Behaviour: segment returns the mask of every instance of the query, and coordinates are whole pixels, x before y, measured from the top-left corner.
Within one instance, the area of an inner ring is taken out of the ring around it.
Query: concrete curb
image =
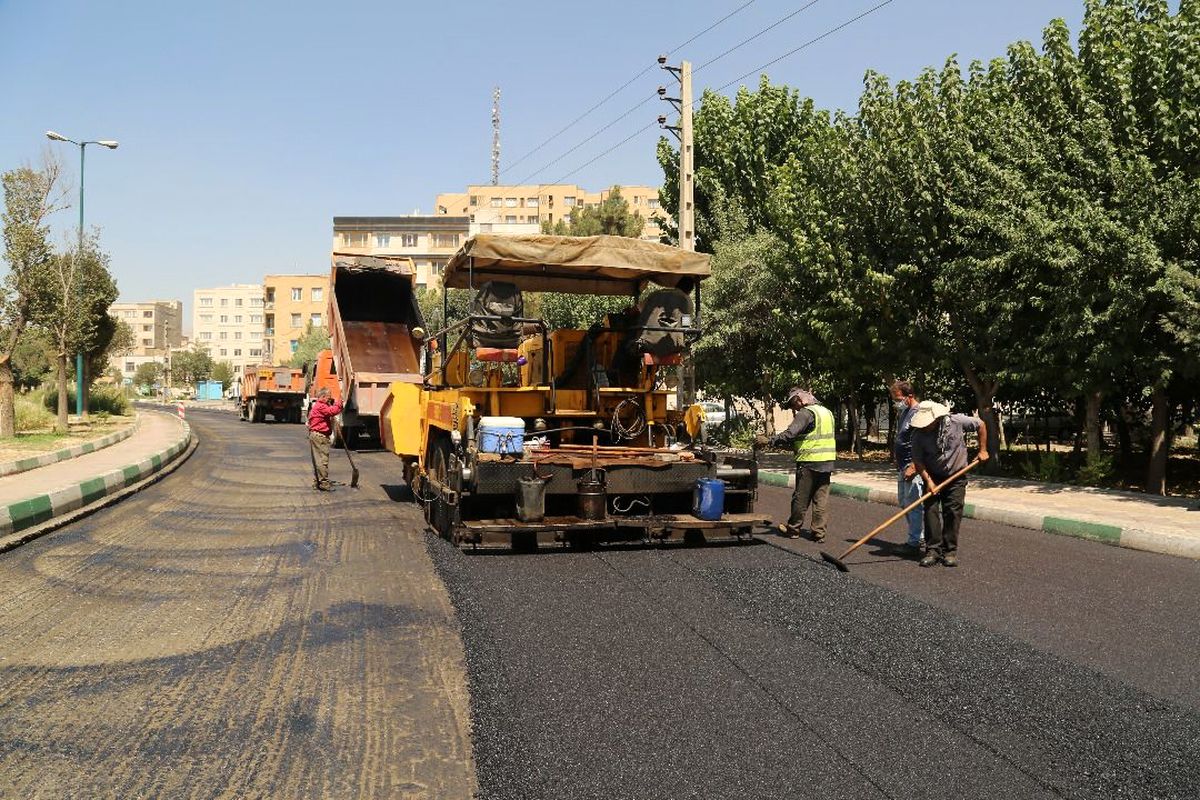
[[[131,426],[98,439],[53,452],[9,462],[0,463],[0,477],[16,474],[100,450],[130,437],[140,425],[140,417],[137,417]]]
[[[54,519],[92,505],[133,485],[143,481],[161,470],[187,448],[191,439],[190,425],[181,421],[181,435],[165,449],[141,461],[80,482],[65,485],[0,508],[0,538],[37,526],[41,526]]]
[[[1200,538],[1182,536],[1172,533],[1145,529],[1125,528],[1088,521],[1049,515],[986,504],[966,503],[964,510],[965,517],[998,523],[1058,535],[1072,536],[1111,545],[1200,560]],[[891,491],[832,481],[830,485],[830,493],[861,501],[899,506],[895,490]],[[759,483],[794,489],[795,475],[773,471],[759,470]]]

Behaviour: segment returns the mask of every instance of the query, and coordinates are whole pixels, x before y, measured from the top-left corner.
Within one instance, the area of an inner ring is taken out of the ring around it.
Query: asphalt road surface
[[[959,568],[922,570],[884,545],[869,545],[851,557],[848,576],[814,560],[819,547],[806,541],[738,546],[472,555],[424,535],[419,515],[400,487],[395,456],[361,452],[362,489],[312,493],[301,426],[249,425],[224,415],[196,413],[191,420],[205,443],[179,471],[132,498],[0,558],[0,797],[186,797],[687,798],[1197,798],[1200,788],[1200,564],[966,520]],[[838,551],[891,513],[888,508],[835,498],[828,549]],[[788,492],[767,488],[760,507],[782,515]],[[333,451],[334,477],[347,477],[344,456]]]
[[[382,466],[361,490],[315,493],[302,426],[240,423],[230,414],[197,412],[190,419],[203,443],[189,461],[164,480],[118,504],[0,557],[0,798],[469,798],[475,787],[461,646],[448,597],[432,571],[414,507],[392,501],[381,484],[390,480]]]

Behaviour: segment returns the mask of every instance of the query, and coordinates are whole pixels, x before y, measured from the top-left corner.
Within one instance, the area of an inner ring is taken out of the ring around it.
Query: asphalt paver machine
[[[393,383],[379,414],[383,445],[403,459],[405,476],[433,531],[466,547],[642,542],[742,540],[767,518],[754,512],[758,468],[754,459],[718,455],[704,444],[702,408],[669,408],[667,381],[690,356],[691,345],[700,334],[699,304],[702,281],[710,275],[709,256],[659,244],[612,236],[583,237],[478,235],[467,241],[444,268],[444,287],[469,291],[470,311],[424,339],[420,356],[422,381]],[[624,309],[608,313],[585,329],[553,329],[527,309],[544,292],[628,299]]]

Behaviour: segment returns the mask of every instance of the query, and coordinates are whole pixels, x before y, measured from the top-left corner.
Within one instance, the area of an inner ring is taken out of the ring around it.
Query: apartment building
[[[179,346],[182,341],[182,300],[153,300],[140,302],[116,302],[110,306],[109,315],[128,324],[133,333],[134,347],[129,355],[144,356],[160,354],[168,348]]]
[[[470,219],[465,216],[443,215],[408,215],[403,216],[355,217],[334,217],[333,251],[360,255],[397,255],[412,258],[417,269],[417,286],[440,286],[440,277],[445,265],[468,237]]]
[[[437,195],[435,205],[436,215],[454,216],[461,215],[484,230],[491,225],[511,226],[552,224],[561,220],[569,222],[571,215],[576,209],[596,206],[611,195],[611,187],[598,192],[589,192],[576,184],[529,184],[525,185],[469,185],[465,193],[446,193]],[[653,221],[655,216],[667,217],[660,207],[657,186],[620,186],[620,192],[632,211],[641,215],[646,221],[642,238],[658,242],[661,235],[660,227]]]
[[[196,346],[204,348],[216,362],[229,361],[233,367],[235,375],[241,375],[245,366],[261,364],[263,359],[265,320],[263,284],[236,284],[228,286],[194,290],[192,339]]]
[[[263,309],[264,315],[263,362],[276,365],[286,364],[294,353],[308,325],[316,327],[328,327],[326,316],[329,291],[329,275],[266,275],[263,284]]]

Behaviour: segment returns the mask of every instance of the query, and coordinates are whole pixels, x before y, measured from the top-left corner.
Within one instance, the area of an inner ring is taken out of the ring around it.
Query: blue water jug
[[[719,521],[724,513],[724,501],[725,485],[723,480],[714,478],[702,478],[697,480],[694,494],[693,511],[693,516],[706,521]]]

